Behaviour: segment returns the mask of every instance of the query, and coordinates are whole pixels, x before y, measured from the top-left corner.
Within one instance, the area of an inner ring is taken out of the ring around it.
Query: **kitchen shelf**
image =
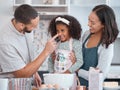
[[[64,4],[59,5],[55,5],[47,4],[48,5],[40,4],[33,4],[30,6],[35,7],[68,7],[68,5]],[[14,4],[14,6],[18,7],[19,6],[22,4]]]
[[[64,15],[69,13],[63,12],[39,12],[38,11],[39,15]]]
[[[69,14],[70,2],[70,0],[30,0],[32,1],[28,0],[29,1],[28,5],[29,3],[33,8],[37,9],[36,10],[39,14],[40,15],[45,15],[44,17],[45,19],[45,16],[49,17],[50,19],[52,15],[54,16],[58,15],[62,15]],[[20,0],[22,1],[18,0],[14,0],[13,9],[14,7],[14,9],[22,4],[26,3],[25,0]],[[45,3],[49,1],[50,1],[49,3]],[[54,2],[58,1],[57,2],[57,3]]]

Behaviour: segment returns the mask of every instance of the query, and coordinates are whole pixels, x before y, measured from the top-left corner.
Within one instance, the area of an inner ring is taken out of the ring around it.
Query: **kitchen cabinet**
[[[50,19],[54,16],[59,15],[68,14],[69,12],[70,4],[70,0],[14,0],[14,7],[16,7],[22,4],[29,4],[36,9],[41,17],[41,19]]]

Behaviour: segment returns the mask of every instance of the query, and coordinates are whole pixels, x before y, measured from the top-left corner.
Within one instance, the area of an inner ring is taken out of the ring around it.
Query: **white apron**
[[[71,38],[69,41],[69,46],[70,50],[57,49],[55,52],[56,54],[55,64],[54,67],[55,73],[63,73],[71,67],[72,63],[70,59],[69,60],[69,55],[72,50],[72,43],[73,39]]]

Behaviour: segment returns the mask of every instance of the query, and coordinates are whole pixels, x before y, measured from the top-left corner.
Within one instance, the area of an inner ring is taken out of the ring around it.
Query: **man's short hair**
[[[31,20],[36,18],[38,15],[37,11],[32,7],[30,5],[24,4],[16,8],[14,15],[15,20],[22,23],[27,24],[31,23]]]

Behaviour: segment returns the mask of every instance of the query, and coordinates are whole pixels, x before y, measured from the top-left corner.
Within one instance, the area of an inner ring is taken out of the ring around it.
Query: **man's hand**
[[[58,45],[56,41],[55,42],[55,38],[56,38],[60,35],[58,34],[57,34],[47,42],[44,50],[48,53],[46,54],[51,54],[57,47]]]

